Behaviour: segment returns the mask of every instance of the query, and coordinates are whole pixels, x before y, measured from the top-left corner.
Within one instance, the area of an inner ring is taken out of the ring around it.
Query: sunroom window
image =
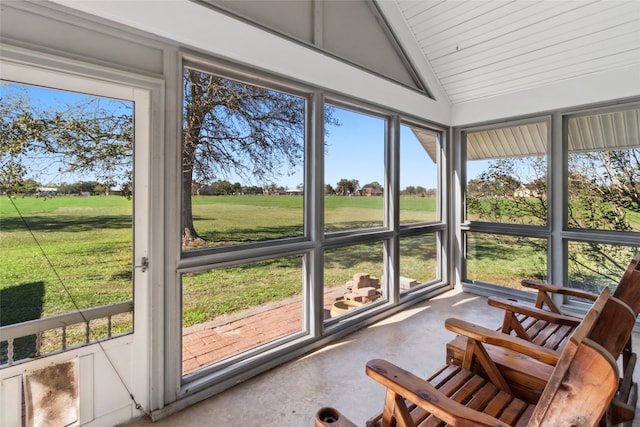
[[[568,274],[569,282],[568,286],[599,294],[603,287],[610,287],[613,293],[628,264],[640,248],[640,246],[633,246],[590,242],[568,241]]]
[[[248,366],[259,368],[284,354],[297,351],[346,327],[368,321],[371,314],[443,285],[442,258],[446,230],[438,204],[442,130],[403,120],[388,111],[334,95],[317,96],[315,89],[269,76],[210,63],[198,58],[184,57],[180,194],[180,223],[174,227],[182,243],[176,270],[178,299],[173,326],[182,333],[167,344],[181,353],[171,365],[179,374],[181,389],[188,393],[195,385],[245,372]],[[394,206],[390,197],[402,183],[408,188],[401,206]],[[399,145],[405,145],[400,159],[394,154]],[[403,161],[410,173],[401,173]],[[392,136],[402,132],[401,141]]]
[[[400,129],[400,225],[424,222],[434,222],[439,219],[438,196],[438,170],[437,155],[439,148],[439,142],[440,134],[433,130],[409,124],[401,124]]]
[[[520,284],[522,279],[543,280],[547,278],[547,239],[476,232],[466,232],[465,239],[466,273],[468,280],[475,283],[490,283],[510,288],[523,289]]]
[[[183,250],[187,251],[212,247],[237,245],[304,236],[304,139],[306,127],[306,99],[277,89],[263,87],[189,67],[184,69],[184,93],[182,171],[182,226]]]
[[[289,256],[256,262],[244,263],[232,266],[182,275],[182,371],[185,375],[207,366],[259,347],[267,347],[274,342],[304,329],[303,282],[303,256]]]
[[[567,191],[566,215],[568,232],[579,233],[580,241],[569,238],[567,267],[569,286],[598,293],[604,285],[614,289],[629,262],[640,248],[638,234],[640,230],[640,108],[628,107],[597,113],[574,115],[566,118],[567,176]]]
[[[548,130],[546,122],[535,123],[468,133],[466,139],[466,172],[467,176],[466,187],[466,220],[508,224],[543,225],[547,223],[547,134]]]
[[[546,119],[508,126],[470,131],[465,134],[466,161],[465,166],[466,177],[464,215],[467,230],[464,234],[465,282],[477,284],[493,284],[510,288],[523,289],[520,284],[521,279],[545,279],[547,275],[547,241],[545,232],[548,221],[548,187],[547,154],[549,123]],[[543,237],[535,237],[541,233]]]
[[[610,230],[640,232],[640,108],[592,115],[572,117],[567,119],[568,167],[568,227],[575,229]]]
[[[14,337],[12,329],[4,329],[0,349],[0,365],[75,347],[133,331],[133,190],[134,102],[123,100],[5,81],[0,85],[2,100],[0,106],[2,150],[0,154],[0,254],[0,327],[31,321],[30,335]],[[57,315],[55,322],[47,320]]]
[[[384,225],[385,140],[386,120],[373,115],[332,105],[327,105],[325,116],[330,116],[337,122],[325,134],[325,167],[324,177],[325,181],[324,218],[326,232],[340,232],[360,229],[380,227]]]
[[[439,277],[439,248],[438,233],[431,232],[414,235],[403,236],[399,240],[399,283],[400,293],[405,294],[420,289],[426,284],[434,283]]]
[[[325,321],[360,311],[371,303],[385,301],[387,297],[386,292],[386,284],[384,272],[384,247],[383,242],[371,243],[347,246],[326,250],[324,254],[324,271],[325,299],[324,303]]]

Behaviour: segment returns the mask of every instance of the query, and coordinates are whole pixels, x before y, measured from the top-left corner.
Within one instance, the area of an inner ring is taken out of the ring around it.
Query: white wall
[[[450,108],[446,100],[434,101],[417,92],[383,79],[340,61],[279,37],[187,0],[171,0],[151,3],[147,1],[85,1],[53,0],[57,3],[136,28],[172,41],[181,46],[192,48],[243,64],[262,69],[336,92],[351,96],[424,118],[440,124],[448,124],[450,120]]]
[[[4,427],[22,427],[22,376],[24,372],[43,368],[67,361],[77,361],[79,417],[80,424],[93,427],[110,426],[124,422],[143,413],[136,410],[127,390],[119,379],[124,378],[128,387],[135,389],[132,383],[132,372],[134,368],[133,335],[103,342],[104,352],[97,345],[93,345],[5,368],[0,371],[0,424]]]

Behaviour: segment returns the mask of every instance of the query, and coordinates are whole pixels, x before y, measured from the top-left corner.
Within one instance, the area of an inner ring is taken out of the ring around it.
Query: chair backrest
[[[617,359],[626,347],[629,342],[632,332],[636,322],[636,313],[624,302],[619,299],[612,296],[608,299],[593,326],[589,334],[589,338],[602,346],[611,354],[614,359]],[[628,283],[633,285],[640,294],[640,270],[636,270],[632,274]]]
[[[568,346],[572,354],[567,353],[567,359],[571,356],[570,364],[564,369],[559,369],[561,363],[568,363],[561,359],[538,403],[529,422],[528,426],[597,426],[618,389],[618,370],[615,362],[605,349],[587,338],[576,346]],[[557,376],[555,371],[560,372]]]
[[[640,271],[640,253],[639,251],[629,264],[626,270],[622,276],[613,294],[614,297],[618,298],[630,306],[637,317],[640,312],[640,280],[635,272]]]
[[[610,298],[610,289],[605,288],[567,343],[547,385],[544,390],[529,422],[529,426],[543,426],[597,425],[612,399],[618,387],[618,368],[615,360],[607,350],[589,337],[597,329],[598,321],[603,312],[607,313],[606,306]]]

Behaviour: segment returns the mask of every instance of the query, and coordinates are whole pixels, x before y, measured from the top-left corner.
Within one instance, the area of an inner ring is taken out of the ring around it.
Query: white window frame
[[[162,324],[163,313],[161,306],[163,299],[162,278],[164,274],[162,245],[164,240],[162,234],[151,230],[162,230],[163,218],[163,198],[152,198],[152,194],[163,194],[163,162],[160,149],[151,150],[152,141],[156,144],[163,144],[163,122],[157,106],[163,101],[164,84],[162,80],[6,45],[0,52],[0,78],[7,81],[130,101],[134,104],[134,180],[132,285],[132,294],[134,303],[133,332],[122,337],[113,338],[100,345],[93,345],[20,364],[18,369],[37,369],[63,358],[93,354],[99,359],[107,358],[117,377],[125,383],[130,393],[141,406],[137,413],[148,412],[162,405],[164,398],[161,387],[157,387],[163,376],[153,374],[163,363],[162,350],[164,331]],[[82,396],[83,390],[89,392],[106,377],[96,370],[91,378],[82,375],[82,369],[94,369],[93,363],[81,365],[80,384],[81,398],[85,402],[93,402],[93,396]],[[130,348],[131,364],[125,362],[126,358],[115,357],[103,354],[119,342]],[[90,422],[97,413],[93,403],[81,406],[80,423]]]

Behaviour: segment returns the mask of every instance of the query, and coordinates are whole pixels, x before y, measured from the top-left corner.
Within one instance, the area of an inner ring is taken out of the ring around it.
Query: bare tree
[[[186,68],[184,74],[184,115],[182,171],[183,198],[182,203],[183,241],[187,244],[199,238],[193,222],[190,185],[193,179],[209,182],[231,172],[241,177],[263,182],[276,181],[284,170],[291,170],[302,163],[304,152],[305,98],[220,77],[194,69]],[[325,109],[325,124],[338,125],[337,121],[332,118],[332,109]]]
[[[133,153],[133,116],[131,103],[87,97],[82,101],[63,106],[34,103],[26,90],[4,91],[0,103],[0,189],[5,192],[20,192],[26,176],[44,172],[50,173],[53,168],[61,175],[69,173],[77,175],[91,174],[107,187],[119,184],[126,189],[130,189]]]

